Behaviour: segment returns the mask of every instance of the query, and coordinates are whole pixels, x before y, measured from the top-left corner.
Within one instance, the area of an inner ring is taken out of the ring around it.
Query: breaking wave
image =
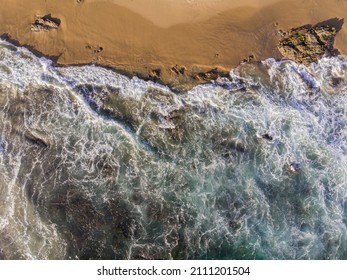
[[[26,49],[17,47],[0,40],[0,198],[0,258],[7,259],[347,259],[347,253],[347,73],[347,57],[343,56],[322,59],[308,68],[290,61],[266,60],[258,63],[244,64],[230,72],[230,79],[223,78],[183,93],[174,93],[167,87],[135,78],[129,78],[97,66],[56,67],[49,60],[36,57]]]

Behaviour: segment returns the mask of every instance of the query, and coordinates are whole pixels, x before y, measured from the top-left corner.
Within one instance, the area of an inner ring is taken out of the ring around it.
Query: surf
[[[0,209],[0,231],[1,257],[5,259],[345,259],[347,255],[346,230],[346,151],[347,146],[346,121],[347,58],[343,56],[324,58],[308,67],[287,60],[279,61],[272,59],[240,66],[231,70],[229,76],[181,93],[175,93],[168,87],[136,78],[129,78],[95,65],[58,67],[47,59],[35,57],[29,50],[0,41],[0,193],[4,202]]]

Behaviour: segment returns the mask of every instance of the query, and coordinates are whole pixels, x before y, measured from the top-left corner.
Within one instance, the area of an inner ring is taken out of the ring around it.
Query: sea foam
[[[0,194],[4,202],[0,208],[0,242],[3,258],[48,259],[57,258],[134,259],[347,259],[346,223],[347,177],[347,98],[347,57],[324,58],[308,67],[287,60],[279,61],[270,59],[257,63],[241,65],[230,72],[230,76],[179,94],[173,92],[167,87],[136,78],[129,78],[95,65],[57,67],[48,59],[38,58],[25,49],[0,40]]]

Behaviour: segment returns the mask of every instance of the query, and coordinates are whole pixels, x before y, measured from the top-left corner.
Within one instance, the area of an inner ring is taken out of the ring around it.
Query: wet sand
[[[41,54],[51,57],[56,62],[63,65],[93,63],[111,67],[126,74],[154,80],[173,86],[188,87],[203,82],[218,74],[225,73],[245,60],[259,60],[271,57],[279,59],[281,55],[278,50],[279,31],[308,24],[314,24],[334,18],[347,18],[347,1],[343,0],[297,0],[287,1],[269,0],[263,1],[249,0],[243,1],[213,0],[180,0],[176,1],[162,0],[138,0],[134,1],[118,0],[101,1],[95,0],[46,0],[21,1],[17,0],[0,0],[0,34],[18,44],[27,46]],[[45,30],[35,29],[32,25],[38,16],[46,16],[57,21],[57,27]],[[342,54],[347,54],[347,28],[344,24],[336,37],[335,46]],[[208,74],[201,74],[216,68]]]

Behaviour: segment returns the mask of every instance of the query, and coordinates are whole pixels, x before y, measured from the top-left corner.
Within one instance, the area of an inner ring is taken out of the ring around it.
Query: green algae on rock
[[[330,56],[334,56],[339,54],[338,50],[334,48],[334,40],[336,35],[338,31],[335,27],[327,25],[319,26],[306,25],[296,28],[294,28],[287,32],[282,33],[282,37],[279,43],[278,48],[282,55],[296,62],[301,64],[308,65],[312,62],[315,62],[325,55]]]

